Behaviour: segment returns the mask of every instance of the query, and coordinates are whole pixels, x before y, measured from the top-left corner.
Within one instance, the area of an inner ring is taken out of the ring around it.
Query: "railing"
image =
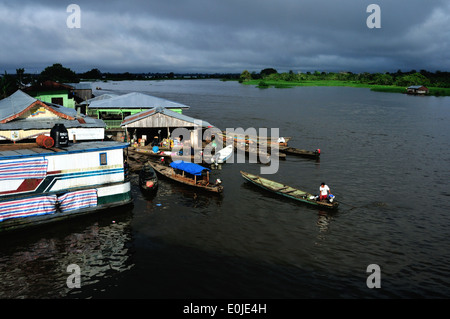
[[[116,128],[120,128],[120,124],[122,123],[122,120],[102,120],[104,121],[106,125],[106,129]]]

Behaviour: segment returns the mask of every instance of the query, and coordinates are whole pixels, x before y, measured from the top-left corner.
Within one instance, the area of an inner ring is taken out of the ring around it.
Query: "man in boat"
[[[319,200],[325,200],[327,199],[329,194],[331,194],[330,188],[323,182],[322,182],[319,188]]]

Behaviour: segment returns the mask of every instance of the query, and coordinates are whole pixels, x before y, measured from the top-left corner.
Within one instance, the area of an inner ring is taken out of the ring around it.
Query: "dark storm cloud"
[[[415,0],[404,1],[380,0],[367,1],[353,0],[318,0],[314,1],[286,0],[277,1],[251,0],[116,1],[72,1],[81,7],[81,29],[68,29],[65,22],[70,14],[66,12],[67,4],[60,1],[41,0],[37,1],[0,2],[2,39],[3,45],[0,55],[2,69],[35,68],[37,72],[45,66],[58,62],[82,72],[96,67],[103,71],[184,72],[239,72],[244,69],[258,71],[266,67],[274,67],[281,71],[308,71],[315,70],[334,71],[347,70],[355,72],[370,71],[377,72],[416,69],[449,70],[450,6],[446,1],[427,2]],[[381,6],[381,29],[369,29],[366,24],[367,14],[366,9],[371,2]]]

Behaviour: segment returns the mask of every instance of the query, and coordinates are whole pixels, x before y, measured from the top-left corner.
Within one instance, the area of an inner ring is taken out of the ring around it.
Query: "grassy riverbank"
[[[406,89],[405,87],[390,85],[376,85],[361,83],[357,81],[324,80],[316,80],[294,81],[273,80],[263,79],[257,80],[251,80],[243,81],[242,84],[249,85],[253,85],[262,88],[274,87],[275,88],[289,88],[297,86],[338,86],[349,87],[368,88],[374,91],[380,92],[397,93],[406,93]],[[438,96],[450,96],[450,88],[428,87],[430,91],[429,95]]]

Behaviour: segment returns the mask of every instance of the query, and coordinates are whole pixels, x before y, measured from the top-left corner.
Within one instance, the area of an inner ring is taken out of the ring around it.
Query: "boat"
[[[269,191],[298,201],[328,209],[338,209],[339,203],[334,200],[331,202],[328,200],[316,200],[317,196],[312,194],[295,188],[281,183],[277,182],[255,175],[243,171],[239,171],[244,179],[264,189]]]
[[[93,141],[75,143],[62,147],[44,148],[35,143],[4,144],[0,146],[0,232],[24,228],[67,219],[73,217],[132,203],[132,198],[130,188],[130,180],[124,165],[124,150],[129,143],[111,141]]]
[[[163,158],[165,162],[170,162],[174,160],[181,160],[193,162],[199,161],[199,163],[207,164],[211,163],[207,158],[211,158],[202,154],[192,155],[180,155],[179,151],[171,150],[173,151],[166,151],[162,150],[155,152],[153,150],[149,150],[144,148],[137,148],[128,150],[129,154],[134,155],[140,155],[156,159],[160,159]]]
[[[253,135],[248,135],[239,133],[222,131],[219,135],[222,137],[223,141],[232,140],[235,142],[246,143],[268,144],[270,145],[277,144],[280,146],[286,146],[291,137],[282,137],[276,138],[268,137]]]
[[[239,142],[235,142],[235,149],[246,154],[251,158],[254,158],[265,164],[269,163],[271,159],[271,153],[267,151],[270,150],[270,146],[269,148],[264,148],[264,147],[260,145],[254,144],[255,146],[247,144],[248,143]],[[280,159],[286,159],[286,154],[277,151],[276,156]]]
[[[223,190],[220,179],[218,179],[213,183],[210,182],[210,177],[209,175],[210,169],[197,164],[188,162],[180,161],[175,161],[170,163],[170,165],[166,165],[155,162],[149,162],[149,163],[153,168],[156,172],[170,179],[181,183],[199,188],[208,191],[217,193],[221,193]]]
[[[214,154],[211,158],[211,162],[215,164],[221,164],[223,163],[232,156],[233,152],[233,145],[227,145],[227,146]]]
[[[142,190],[150,192],[154,192],[157,190],[158,186],[158,178],[156,173],[152,166],[148,163],[145,163],[139,173],[139,185]]]
[[[315,151],[311,151],[302,149],[294,148],[295,147],[280,146],[279,149],[280,152],[287,154],[296,155],[304,157],[314,158],[315,159],[319,159],[320,157],[321,152],[320,149],[316,149]]]

